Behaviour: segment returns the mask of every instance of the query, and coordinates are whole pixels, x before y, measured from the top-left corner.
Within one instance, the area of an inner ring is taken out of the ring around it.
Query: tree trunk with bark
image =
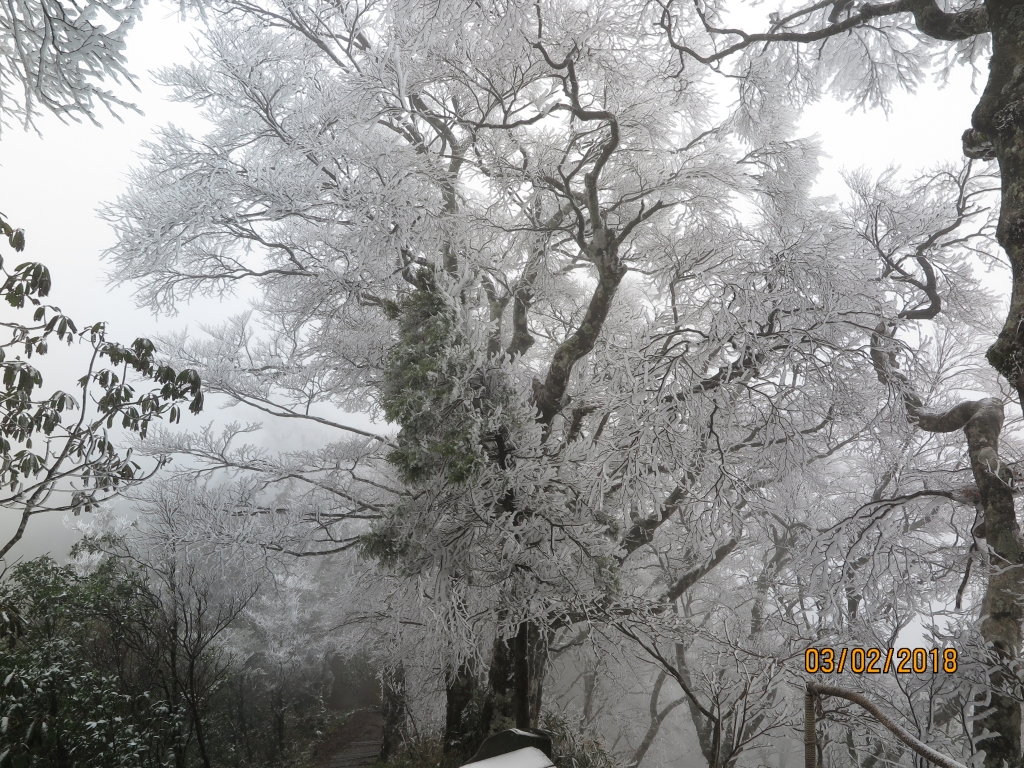
[[[989,562],[988,580],[981,610],[980,634],[991,649],[990,698],[985,707],[987,714],[975,720],[975,737],[987,731],[991,735],[976,744],[985,751],[985,768],[1016,768],[1021,765],[1021,707],[1014,690],[1018,685],[1010,670],[1017,660],[1021,647],[1021,626],[1024,608],[1024,542],[1015,512],[1012,473],[999,457],[999,438],[1004,419],[1003,403],[994,398],[963,402],[941,413],[926,411],[907,377],[898,370],[895,354],[886,348],[886,326],[880,323],[872,337],[871,356],[879,380],[900,392],[910,420],[927,432],[946,433],[964,429],[971,467],[979,493],[983,520],[974,530],[975,536],[987,542]],[[925,312],[938,314],[938,303]]]
[[[1004,325],[995,343],[988,351],[988,361],[1015,387],[1024,408],[1024,11],[1019,0],[987,0],[988,25],[992,35],[993,53],[990,63],[990,74],[983,94],[974,112],[972,123],[978,137],[991,144],[991,153],[998,161],[1002,182],[1002,196],[997,238],[1009,257],[1013,279],[1010,309]]]
[[[515,637],[507,641],[500,638],[495,640],[489,672],[487,694],[481,710],[480,729],[483,738],[499,731],[514,727],[524,729],[534,728],[538,725],[543,695],[543,682],[547,667],[547,637],[535,621],[527,621],[520,624]]]
[[[382,681],[382,711],[384,722],[382,743],[379,760],[386,761],[395,755],[405,742],[407,713],[406,684],[404,666],[400,663],[394,668],[384,670]]]
[[[451,675],[446,682],[446,713],[443,746],[445,753],[461,758],[467,758],[475,752],[483,738],[480,729],[479,694],[477,676],[472,664],[468,661],[462,663]]]
[[[998,442],[1004,416],[1001,400],[989,398],[977,401],[965,402],[942,414],[919,414],[919,425],[928,431],[946,432],[963,427],[967,440],[971,467],[981,498],[983,521],[975,531],[976,536],[985,538],[989,548],[989,575],[981,610],[981,635],[992,650],[990,679],[991,697],[986,707],[988,714],[974,721],[976,736],[985,731],[996,734],[977,744],[986,751],[985,768],[1017,767],[1021,765],[1021,708],[1013,690],[1017,683],[1009,669],[1019,656],[1021,645],[1022,602],[1024,598],[1024,540],[1016,517],[1010,472],[998,456]]]
[[[488,673],[487,690],[481,713],[481,732],[484,737],[515,726],[513,653],[509,642],[499,637],[495,639]]]

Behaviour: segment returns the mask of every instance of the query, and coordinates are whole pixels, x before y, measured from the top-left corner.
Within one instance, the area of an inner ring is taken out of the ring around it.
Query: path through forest
[[[338,731],[318,747],[319,756],[315,763],[316,768],[365,768],[373,763],[380,751],[383,732],[383,717],[379,707],[368,707],[355,711]]]

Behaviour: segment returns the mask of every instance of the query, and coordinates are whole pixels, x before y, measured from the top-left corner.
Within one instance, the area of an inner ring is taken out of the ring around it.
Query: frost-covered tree
[[[133,282],[143,303],[168,312],[198,294],[222,295],[247,282],[259,291],[251,312],[211,330],[209,340],[179,338],[175,361],[199,369],[212,392],[295,424],[337,430],[337,441],[277,455],[239,443],[252,426],[161,437],[149,450],[178,453],[248,482],[246,505],[277,509],[316,532],[305,544],[263,542],[300,555],[357,548],[384,572],[382,604],[416,641],[392,646],[434,672],[446,698],[445,740],[463,751],[493,728],[538,722],[551,650],[572,643],[603,643],[655,662],[677,687],[709,767],[729,766],[794,723],[803,650],[811,645],[892,641],[909,619],[939,613],[966,635],[977,615],[978,575],[990,591],[1000,572],[977,529],[957,442],[922,435],[924,403],[971,389],[979,377],[970,342],[988,322],[972,271],[991,254],[990,177],[980,163],[936,170],[910,182],[852,176],[849,204],[811,198],[818,147],[793,135],[799,106],[839,72],[835,87],[870,101],[925,69],[900,16],[885,17],[878,32],[842,20],[813,68],[793,46],[737,47],[736,103],[721,102],[710,81],[716,62],[690,48],[718,35],[710,8],[635,2],[257,2],[224,0],[195,63],[164,74],[178,99],[204,106],[213,127],[203,138],[165,128],[123,197],[106,211],[120,238],[111,255],[118,280]],[[367,412],[394,425],[378,432],[351,424],[338,411]],[[829,3],[819,3],[783,24],[817,24]],[[969,727],[942,743],[971,754]],[[854,52],[871,54],[865,65],[839,68]],[[851,754],[871,741],[851,730]],[[790,63],[797,69],[797,94],[787,90]]]
[[[266,559],[260,547],[238,531],[253,528],[248,516],[225,504],[227,496],[223,490],[208,492],[202,488],[164,480],[148,488],[144,493],[145,511],[123,535],[100,537],[96,542],[101,550],[125,563],[149,583],[153,612],[146,639],[166,699],[182,712],[174,747],[174,764],[180,768],[192,763],[193,746],[199,763],[208,768],[214,764],[214,748],[209,733],[214,694],[227,680],[231,657],[221,643],[222,637],[238,620],[266,580]]]
[[[784,82],[787,97],[802,103],[827,87],[831,92],[856,99],[861,104],[885,105],[888,90],[896,86],[911,88],[930,72],[947,72],[952,65],[975,65],[989,53],[989,78],[962,141],[967,157],[997,160],[1003,185],[997,238],[1009,258],[1013,276],[1013,296],[1007,318],[995,343],[988,351],[988,360],[1018,391],[1018,397],[1024,401],[1019,379],[1024,368],[1024,237],[1017,223],[1022,216],[1024,139],[1019,105],[1024,97],[1021,58],[1024,23],[1015,0],[975,0],[940,2],[933,0],[898,0],[886,3],[827,2],[779,4],[764,23],[739,29],[726,21],[737,6],[727,0],[705,3],[668,0],[658,3],[667,42],[678,52],[682,67],[688,62],[731,68],[752,76],[749,97],[759,99],[777,97]]]
[[[1022,297],[1024,290],[1021,229],[1022,137],[1019,108],[1024,92],[1020,54],[1024,23],[1018,3],[995,0],[939,3],[934,0],[904,0],[888,3],[835,2],[781,4],[768,15],[767,22],[735,21],[736,5],[728,2],[692,3],[670,0],[659,4],[666,41],[678,52],[681,66],[700,62],[739,77],[750,86],[746,96],[752,103],[774,101],[781,95],[799,105],[826,89],[864,104],[885,104],[888,90],[895,86],[911,89],[927,74],[945,76],[954,65],[976,66],[989,52],[989,77],[962,143],[968,158],[998,160],[1001,182],[1001,203],[995,235],[1009,260],[1013,282],[1009,311],[996,341],[987,351],[988,360],[1022,399]],[[984,600],[982,634],[993,650],[998,670],[992,674],[1009,696],[994,699],[987,715],[975,722],[975,732],[986,753],[986,765],[1021,764],[1020,715],[1015,676],[1004,669],[1020,655],[1021,637],[1017,570],[1024,564],[1024,544],[1015,515],[1011,475],[997,446],[1004,416],[1002,402],[996,398],[968,401],[945,413],[931,412],[903,374],[894,375],[881,341],[900,324],[934,318],[941,308],[928,258],[918,253],[918,275],[901,274],[922,293],[918,304],[891,319],[874,339],[875,366],[882,381],[901,390],[912,421],[928,432],[964,429],[979,495],[982,541],[1003,571],[994,571]]]

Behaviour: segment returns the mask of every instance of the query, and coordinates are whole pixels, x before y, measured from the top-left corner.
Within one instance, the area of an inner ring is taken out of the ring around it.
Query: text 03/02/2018
[[[957,672],[957,650],[952,648],[941,649],[909,648],[887,649],[854,647],[850,648],[809,648],[804,652],[805,672],[831,674],[847,671],[855,673],[886,674],[893,670],[898,674],[953,673]]]

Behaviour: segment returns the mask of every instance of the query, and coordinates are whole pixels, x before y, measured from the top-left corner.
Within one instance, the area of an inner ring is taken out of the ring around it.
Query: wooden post
[[[816,725],[815,716],[815,695],[808,689],[805,694],[804,737],[805,768],[816,768],[817,758]]]

